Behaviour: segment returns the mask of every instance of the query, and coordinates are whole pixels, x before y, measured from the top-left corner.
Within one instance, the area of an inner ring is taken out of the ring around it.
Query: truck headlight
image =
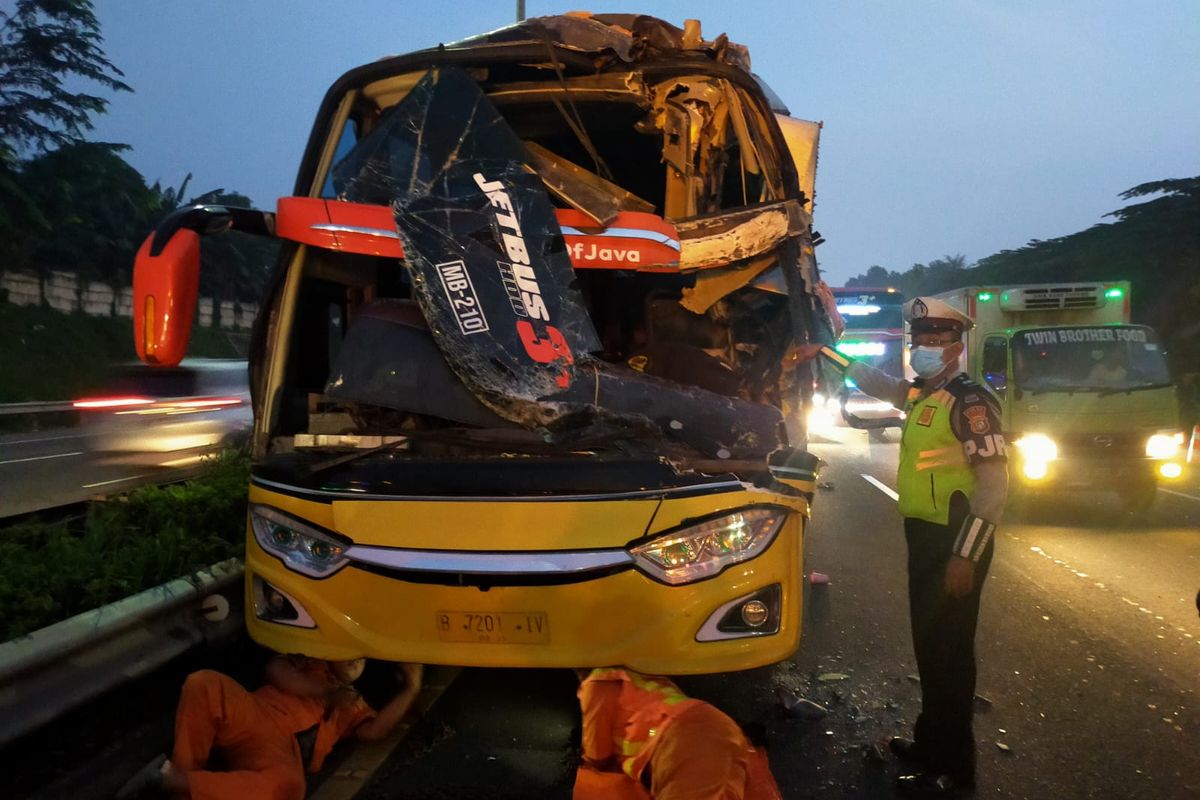
[[[1182,432],[1161,431],[1149,437],[1147,441],[1145,450],[1146,456],[1152,459],[1170,459],[1177,455],[1183,444],[1183,436]]]
[[[685,584],[716,575],[728,566],[754,558],[770,546],[788,514],[784,509],[759,507],[746,509],[704,521],[657,536],[629,549],[637,566],[652,577],[672,585]]]
[[[1044,463],[1057,459],[1057,445],[1051,438],[1043,434],[1033,433],[1021,436],[1014,443],[1021,453],[1022,457],[1028,462],[1039,462]]]
[[[1057,445],[1051,438],[1043,434],[1033,433],[1019,437],[1014,443],[1022,457],[1022,470],[1025,477],[1031,480],[1040,480],[1046,477],[1048,470],[1047,464],[1057,458]]]
[[[251,506],[251,525],[257,542],[264,550],[280,559],[289,569],[314,578],[325,578],[341,569],[349,560],[343,555],[346,548],[346,543],[297,519],[268,506],[255,504]]]

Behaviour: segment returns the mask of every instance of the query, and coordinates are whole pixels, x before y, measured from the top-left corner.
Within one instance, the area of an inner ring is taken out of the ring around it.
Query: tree
[[[51,229],[27,232],[25,237],[29,242],[26,252],[9,263],[14,267],[32,267],[40,273],[49,268],[64,269],[76,272],[84,278],[126,282],[130,274],[133,255],[145,235],[170,208],[158,187],[148,187],[141,175],[117,154],[125,147],[100,143],[81,142],[63,146],[32,159],[23,165],[20,173],[26,193],[35,199],[44,218],[54,221]]]
[[[850,279],[845,283],[849,287],[861,287],[880,288],[895,287],[902,278],[900,273],[889,271],[878,265],[873,265],[864,273]]]
[[[971,285],[990,286],[1027,283],[1131,281],[1131,320],[1154,326],[1166,341],[1168,355],[1177,374],[1200,373],[1200,176],[1143,183],[1119,194],[1123,200],[1154,197],[1105,214],[1117,221],[1097,224],[1080,232],[1049,240],[1033,240],[1017,250],[1006,250],[986,257],[970,268],[962,256],[947,256],[896,274],[875,265],[847,285],[879,285],[885,275],[894,278],[885,284],[895,286],[907,295],[930,294]]]
[[[100,47],[102,40],[91,0],[18,0],[12,13],[0,12],[0,162],[10,162],[23,153],[41,151],[80,141],[84,132],[92,128],[92,115],[105,112],[108,102],[105,98],[84,92],[69,91],[65,86],[67,79],[73,77],[86,79],[114,91],[132,91],[120,78],[124,75],[106,57]]]
[[[967,269],[966,258],[963,254],[955,254],[932,260],[927,264],[915,263],[905,272],[890,271],[878,265],[874,265],[865,272],[848,280],[846,286],[875,287],[893,287],[907,296],[934,293],[960,285],[963,280],[963,272]]]

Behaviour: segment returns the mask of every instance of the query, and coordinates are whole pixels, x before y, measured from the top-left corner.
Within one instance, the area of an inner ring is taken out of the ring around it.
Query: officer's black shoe
[[[892,754],[902,760],[914,763],[922,763],[925,759],[924,755],[920,752],[915,742],[912,740],[897,736],[893,737],[888,740],[888,747]]]
[[[950,798],[963,797],[973,788],[973,784],[961,781],[957,781],[949,775],[930,772],[919,772],[912,774],[900,775],[896,780],[895,784],[898,791],[908,796],[932,798]]]

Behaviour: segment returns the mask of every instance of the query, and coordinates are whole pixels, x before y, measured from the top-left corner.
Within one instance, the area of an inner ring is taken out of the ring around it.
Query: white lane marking
[[[35,461],[83,455],[82,451],[76,452],[58,454],[36,457],[29,457],[25,458],[0,461],[0,465]]]
[[[1029,550],[1033,553],[1042,557],[1065,569],[1080,578],[1089,578],[1088,573],[1076,570],[1072,565],[1051,555],[1039,546],[1030,546]],[[1121,596],[1120,600],[1127,605],[1137,609],[1141,613],[1152,616],[1157,622],[1164,622],[1163,615],[1156,615],[1153,611],[1136,600]],[[1093,582],[1093,586],[1101,591],[1110,592],[1109,586],[1101,582]],[[1195,639],[1181,628],[1176,627],[1177,631],[1183,633],[1184,637],[1195,641],[1200,645],[1200,640]],[[1165,631],[1169,629],[1164,625],[1160,625],[1159,629]],[[1164,638],[1160,634],[1157,638]],[[1017,537],[1012,537],[1018,541]]]
[[[81,488],[93,488],[106,485],[134,480],[151,476],[155,473],[145,473],[137,475],[89,484],[82,485]]]
[[[91,437],[98,434],[93,433],[83,433],[70,435],[43,437],[20,440],[14,440],[0,441],[0,444],[7,445],[11,445],[42,442]]]
[[[874,477],[866,474],[860,476],[873,485],[893,500],[898,502],[898,493]]]
[[[1200,502],[1200,497],[1160,487],[1159,486],[1159,491],[1180,497],[1189,499]]]

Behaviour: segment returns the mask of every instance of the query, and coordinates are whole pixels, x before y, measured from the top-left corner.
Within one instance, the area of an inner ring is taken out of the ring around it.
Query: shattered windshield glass
[[[552,207],[540,179],[526,167],[523,146],[474,81],[459,69],[432,70],[334,169],[334,187],[345,201],[391,205],[419,304],[452,368],[474,393],[509,416],[523,412],[517,406],[551,398],[572,386],[579,360],[601,347],[574,282],[575,277]]]
[[[594,357],[603,348],[579,289],[550,198],[519,139],[468,74],[445,68],[429,72],[333,169],[333,186],[342,201],[391,206],[404,250],[404,262],[416,303],[374,301],[359,311],[350,326],[325,391],[331,398],[363,402],[491,429],[513,423],[529,429],[594,426],[677,441],[718,459],[768,453],[779,445],[781,410],[770,404],[740,399],[726,377],[713,373],[710,388],[691,386]],[[765,358],[781,347],[782,343],[762,352]]]

